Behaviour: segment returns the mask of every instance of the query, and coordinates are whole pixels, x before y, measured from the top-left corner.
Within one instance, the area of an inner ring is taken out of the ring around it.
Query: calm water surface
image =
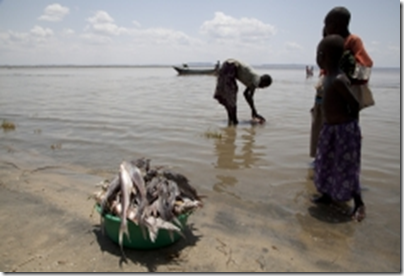
[[[285,220],[292,226],[287,231],[296,236],[311,230],[304,218],[310,205],[308,198],[315,192],[308,167],[309,157],[310,109],[313,103],[317,78],[305,79],[304,69],[256,69],[260,73],[270,73],[275,81],[270,88],[257,91],[255,97],[258,112],[268,120],[264,126],[251,126],[247,121],[250,117],[250,110],[242,95],[243,86],[239,87],[239,120],[243,121],[235,128],[228,128],[225,110],[212,98],[216,79],[210,76],[177,76],[172,68],[26,68],[0,69],[0,118],[15,122],[15,131],[0,131],[0,145],[2,154],[20,150],[49,158],[60,164],[82,166],[93,174],[115,173],[122,160],[145,156],[152,160],[152,164],[169,166],[185,174],[200,192],[226,194],[237,202],[252,204],[252,209],[262,209],[275,219]],[[361,112],[361,124],[363,137],[362,160],[362,175],[363,196],[368,209],[368,217],[363,224],[378,229],[366,233],[377,240],[370,243],[376,247],[385,249],[390,253],[389,258],[398,266],[395,254],[400,254],[401,222],[400,151],[400,113],[401,103],[399,70],[374,69],[370,83],[377,105]],[[221,138],[206,137],[207,132],[218,134]],[[354,237],[356,231],[349,228],[348,238]]]

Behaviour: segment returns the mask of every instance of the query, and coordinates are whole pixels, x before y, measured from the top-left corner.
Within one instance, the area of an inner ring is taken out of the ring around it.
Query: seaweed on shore
[[[222,133],[218,132],[220,131],[214,131],[208,130],[204,133],[204,137],[208,139],[222,139],[223,137]]]

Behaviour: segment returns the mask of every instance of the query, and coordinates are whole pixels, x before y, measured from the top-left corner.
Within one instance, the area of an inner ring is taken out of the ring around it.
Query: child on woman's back
[[[324,122],[318,143],[315,164],[315,178],[314,182],[317,189],[322,195],[312,200],[316,203],[328,203],[332,200],[339,201],[346,201],[354,199],[354,207],[352,215],[358,222],[365,218],[365,207],[361,197],[361,192],[359,179],[360,169],[361,143],[361,131],[358,123],[359,103],[352,94],[350,87],[350,82],[346,75],[341,71],[339,63],[344,51],[344,39],[338,35],[327,35],[320,43],[317,49],[317,62],[320,68],[326,71],[323,84],[323,93],[322,110]]]
[[[334,34],[338,34],[344,38],[344,47],[345,51],[340,63],[340,67],[350,80],[351,84],[351,90],[355,97],[359,103],[359,108],[362,109],[374,105],[375,103],[372,93],[368,86],[368,82],[370,77],[373,62],[365,49],[362,41],[360,37],[350,33],[349,26],[351,15],[349,11],[344,7],[336,7],[329,11],[324,20],[323,36]],[[322,98],[321,96],[322,82],[321,78],[316,88],[317,89],[315,104],[311,110],[312,114],[312,122],[310,140],[310,156],[314,157],[316,153],[316,149],[318,141],[319,133],[322,123],[321,104]],[[325,70],[321,70],[323,74],[326,74]]]
[[[350,33],[349,26],[351,15],[348,9],[344,7],[334,7],[326,16],[324,22],[325,24],[324,29],[326,35],[337,34],[344,38],[344,46],[345,52],[340,63],[341,68],[351,81],[352,91],[357,100],[358,100],[360,109],[370,106],[375,104],[372,93],[369,88],[368,84],[373,64],[372,60],[366,51],[360,37]]]

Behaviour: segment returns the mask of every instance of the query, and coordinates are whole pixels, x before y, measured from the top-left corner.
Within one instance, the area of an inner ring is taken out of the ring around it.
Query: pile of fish
[[[108,213],[121,218],[121,223],[119,233],[119,243],[122,251],[122,241],[124,233],[130,241],[127,222],[129,220],[140,226],[143,232],[144,238],[146,238],[145,228],[149,233],[150,240],[154,242],[157,236],[159,229],[167,229],[172,236],[173,231],[183,235],[181,231],[181,224],[177,217],[182,214],[187,214],[203,206],[201,198],[193,187],[189,183],[188,179],[182,175],[160,167],[151,168],[149,159],[142,158],[131,161],[123,161],[120,165],[119,174],[108,183],[102,184],[101,191],[95,192],[93,196],[96,202],[101,208],[101,219]]]

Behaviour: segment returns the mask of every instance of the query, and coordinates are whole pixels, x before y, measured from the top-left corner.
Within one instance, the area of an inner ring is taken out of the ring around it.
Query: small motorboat
[[[211,69],[199,68],[194,68],[192,69],[186,66],[181,67],[177,66],[173,66],[173,67],[178,73],[178,75],[216,75],[218,71],[218,68],[216,67]]]

